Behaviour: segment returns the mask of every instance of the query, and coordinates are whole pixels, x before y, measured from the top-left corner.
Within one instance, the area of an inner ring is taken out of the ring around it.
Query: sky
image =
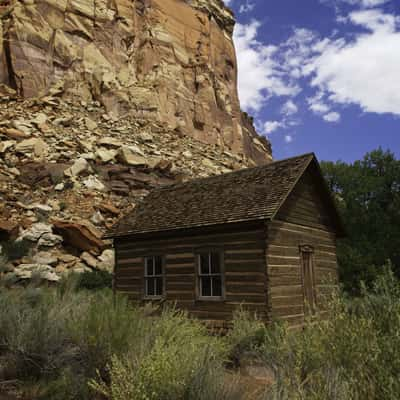
[[[238,60],[239,95],[242,108],[255,118],[257,130],[272,142],[274,159],[281,159],[313,151],[320,160],[353,162],[379,146],[392,151],[400,159],[400,0],[224,0],[234,12],[237,20],[234,37]]]

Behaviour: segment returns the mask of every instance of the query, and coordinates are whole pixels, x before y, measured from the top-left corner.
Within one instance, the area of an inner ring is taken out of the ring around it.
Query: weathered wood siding
[[[176,302],[177,306],[189,310],[191,314],[201,319],[216,321],[222,321],[231,319],[233,310],[241,305],[256,312],[262,317],[266,316],[266,302],[267,298],[266,275],[265,232],[263,224],[251,229],[229,229],[225,228],[225,232],[218,233],[214,232],[155,240],[145,240],[119,239],[115,241],[117,257],[115,286],[117,291],[125,293],[134,301],[143,301],[144,292],[144,257],[155,254],[159,254],[165,256],[166,290],[166,300],[171,303]],[[210,301],[196,300],[196,251],[203,249],[222,249],[224,256],[225,284],[225,301]]]
[[[314,249],[314,265],[317,300],[317,306],[323,306],[324,298],[337,287],[338,277],[335,230],[332,224],[332,219],[328,213],[328,208],[319,192],[311,173],[306,173],[288,198],[275,219],[269,226],[267,248],[267,265],[269,285],[269,310],[272,318],[278,318],[286,320],[294,324],[303,322],[305,310],[300,248],[301,245],[311,245]]]

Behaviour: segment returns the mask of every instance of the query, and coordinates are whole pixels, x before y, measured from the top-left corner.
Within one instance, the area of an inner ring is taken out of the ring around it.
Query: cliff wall
[[[219,0],[5,0],[0,9],[0,82],[5,93],[10,88],[25,98],[34,98],[58,93],[65,99],[77,101],[99,101],[110,115],[119,118],[130,116],[162,123],[166,128],[210,144],[215,144],[235,153],[244,155],[258,164],[271,161],[271,149],[267,140],[258,136],[250,120],[240,109],[237,90],[237,65],[232,36],[235,21],[231,11]]]

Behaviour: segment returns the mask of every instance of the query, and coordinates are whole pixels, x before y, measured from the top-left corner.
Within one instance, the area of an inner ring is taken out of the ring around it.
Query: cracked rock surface
[[[11,89],[26,98],[62,93],[63,98],[100,102],[111,115],[120,118],[128,115],[160,122],[171,129],[209,144],[217,144],[236,153],[242,153],[259,164],[271,160],[271,149],[267,140],[258,136],[249,117],[241,112],[237,92],[237,66],[232,34],[235,21],[231,12],[220,0],[1,0],[0,12],[0,81],[6,94]]]
[[[113,249],[101,236],[153,188],[270,162],[271,150],[269,142],[256,134],[250,118],[241,112],[237,95],[236,60],[232,39],[234,20],[231,12],[217,0],[0,0],[0,276],[11,284],[25,282],[38,275],[50,282],[56,282],[66,273],[113,269]],[[24,244],[26,252],[6,260],[2,248],[11,242]]]

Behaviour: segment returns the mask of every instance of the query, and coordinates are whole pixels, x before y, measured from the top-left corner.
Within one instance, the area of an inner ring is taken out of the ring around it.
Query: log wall
[[[231,319],[233,311],[241,305],[255,312],[262,318],[266,318],[266,305],[267,297],[266,276],[265,229],[263,223],[254,228],[225,229],[225,232],[214,232],[153,240],[145,240],[119,239],[115,240],[116,255],[115,287],[118,292],[126,293],[134,301],[141,302],[144,298],[144,257],[159,254],[165,257],[165,279],[166,289],[165,298],[167,302],[174,303],[179,307],[189,310],[193,316],[210,321],[226,321]],[[196,299],[196,252],[202,249],[215,249],[223,251],[224,257],[225,283],[225,301],[205,301]]]
[[[314,247],[314,265],[316,288],[317,306],[322,309],[325,301],[333,291],[337,289],[338,277],[338,269],[336,251],[336,237],[331,218],[317,188],[313,183],[311,174],[306,174],[300,181],[283,206],[274,221],[269,225],[267,247],[267,266],[269,286],[269,309],[271,318],[283,319],[294,324],[301,323],[304,319],[305,307],[301,261],[300,246],[307,245]]]

